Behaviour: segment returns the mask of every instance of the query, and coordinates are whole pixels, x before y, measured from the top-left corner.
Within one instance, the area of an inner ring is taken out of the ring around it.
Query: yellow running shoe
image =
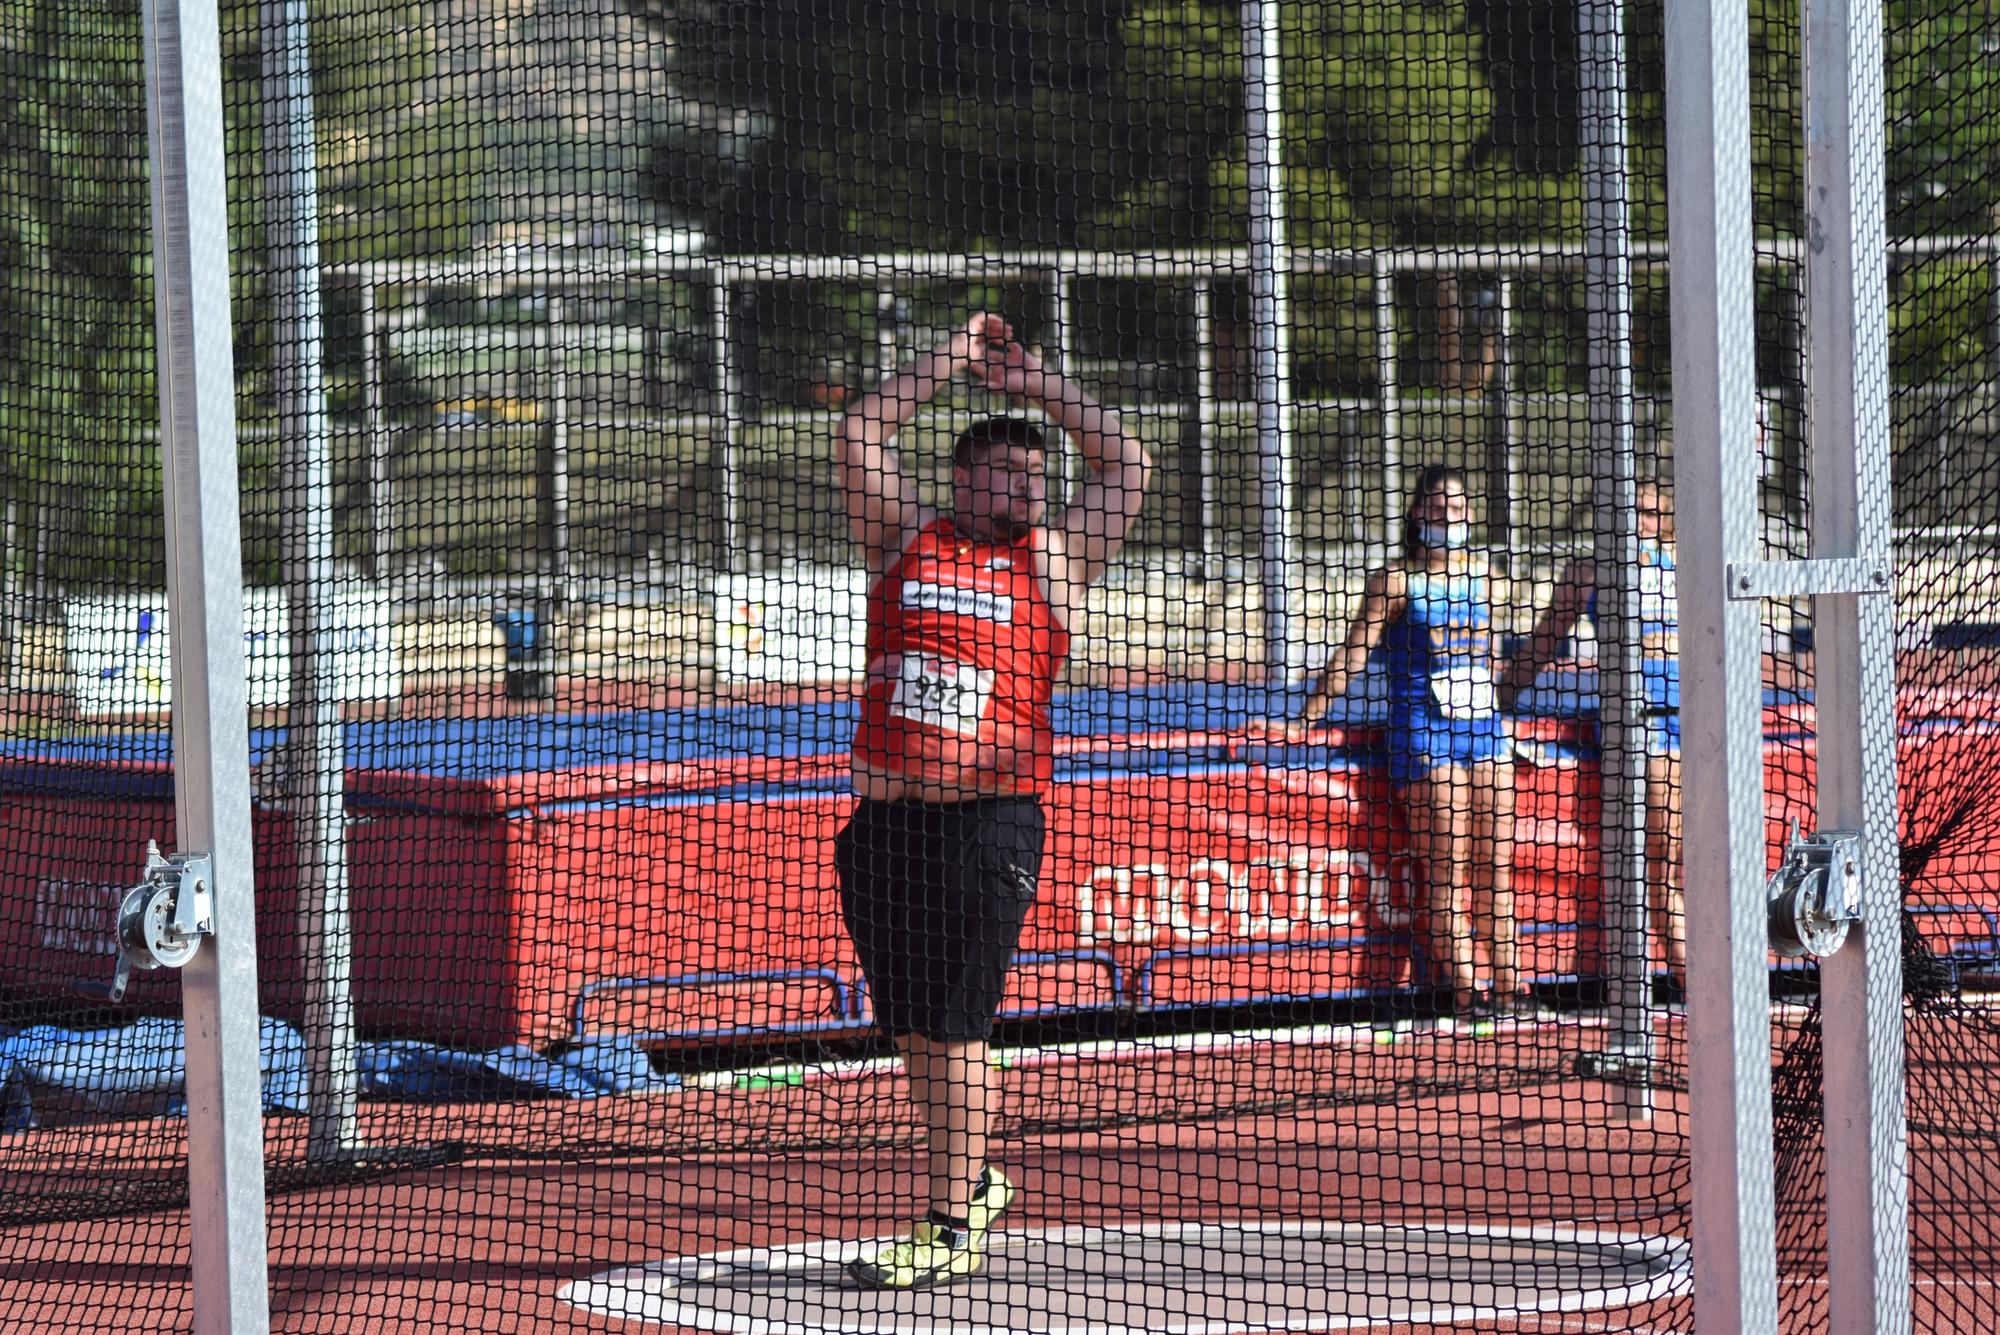
[[[984,1262],[975,1233],[968,1229],[952,1238],[954,1231],[924,1219],[916,1224],[909,1235],[888,1246],[872,1258],[856,1259],[846,1267],[848,1274],[867,1287],[894,1290],[914,1290],[946,1284],[977,1272]]]
[[[1016,1193],[1015,1186],[997,1166],[989,1164],[983,1170],[970,1202],[968,1213],[968,1231],[974,1246],[983,1246],[986,1233],[994,1221],[1010,1204]]]

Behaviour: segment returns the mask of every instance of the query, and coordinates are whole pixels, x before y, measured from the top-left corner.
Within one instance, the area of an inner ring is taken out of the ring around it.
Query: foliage
[[[11,6],[0,36],[0,171],[7,183],[8,208],[0,211],[0,368],[0,496],[28,532],[41,527],[49,572],[80,559],[92,570],[158,562],[158,482],[157,448],[149,444],[154,405],[147,164],[137,5],[37,0]],[[19,570],[32,564],[34,549],[27,544],[3,558]]]
[[[435,8],[405,0],[346,0],[309,6],[308,64],[313,105],[321,250],[325,264],[463,254],[491,208],[483,169],[492,151],[492,130],[461,95],[438,95]],[[283,31],[265,26],[266,0],[226,0],[221,18],[232,188],[234,249],[240,254],[258,249],[267,192],[283,184],[263,152],[264,120],[281,94],[266,62],[281,49]]]
[[[1890,0],[1886,19],[1887,67],[1885,79],[1890,118],[1886,170],[1890,235],[1896,237],[1987,234],[1999,226],[2000,175],[2000,78],[2000,6],[1988,0],[1941,9],[1932,4]]]
[[[1206,192],[1200,172],[1234,113],[1209,99],[1165,98],[1145,78],[1166,64],[1194,83],[1214,74],[1202,57],[1187,59],[1156,41],[1134,44],[1119,0],[696,0],[665,21],[690,103],[686,117],[656,142],[653,175],[666,206],[700,216],[707,231],[727,248],[857,250],[903,247],[937,250],[1073,244],[1086,225],[1118,207],[1137,181],[1197,199]],[[1186,34],[1198,54],[1222,40],[1211,5],[1156,10]],[[1199,220],[1201,210],[1154,210],[1151,217]]]
[[[663,216],[701,222],[718,250],[945,251],[1068,245],[1134,252],[1242,244],[1248,233],[1240,5],[1191,0],[622,0],[671,49],[677,96],[658,110],[645,186]],[[0,235],[0,502],[48,535],[45,574],[92,578],[154,566],[160,551],[145,121],[138,0],[16,0],[0,23],[0,166],[9,187]],[[1573,0],[1282,0],[1284,155],[1289,241],[1299,249],[1582,241],[1587,137]],[[464,258],[521,204],[511,166],[539,159],[562,126],[510,122],[447,57],[449,11],[407,0],[324,0],[309,7],[324,262]],[[1886,0],[1887,203],[1893,237],[1983,236],[2000,225],[2000,0],[1936,5]],[[223,19],[239,366],[248,415],[268,413],[259,378],[269,356],[263,223],[278,179],[264,155],[266,34],[259,0],[225,0]],[[1753,194],[1760,235],[1787,240],[1805,233],[1800,31],[1796,4],[1750,0]],[[1992,356],[1989,264],[1956,256],[1904,267],[1892,308],[1896,376],[1905,383],[1981,377]],[[1663,0],[1625,0],[1628,191],[1635,243],[1666,240]],[[1366,278],[1323,274],[1296,282],[1294,348],[1302,390],[1366,390],[1373,363],[1373,293]],[[872,295],[823,296],[761,293],[764,329],[791,328],[820,374],[826,345],[872,357]],[[1520,288],[1521,386],[1575,388],[1582,338],[1572,298]],[[1792,375],[1798,319],[1770,271],[1759,326],[1765,379]],[[350,293],[328,288],[328,362],[336,383],[359,372]],[[1657,373],[1664,364],[1664,303],[1655,273],[1639,306]],[[1185,313],[1158,294],[1124,293],[1122,301],[1166,331]],[[1219,285],[1215,310],[1234,319],[1242,291]],[[1178,335],[1143,333],[1158,357]]]

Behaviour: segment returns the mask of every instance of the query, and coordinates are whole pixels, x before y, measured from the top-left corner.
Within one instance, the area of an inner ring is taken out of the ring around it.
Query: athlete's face
[[[1047,508],[1046,454],[1041,450],[1019,445],[996,446],[975,457],[969,466],[953,469],[955,516],[1004,540],[1013,540],[1044,521]]]
[[[1637,490],[1637,533],[1640,538],[1670,543],[1674,537],[1673,517],[1663,490],[1658,484],[1642,483]]]
[[[1437,484],[1418,501],[1413,510],[1414,517],[1420,524],[1439,525],[1466,523],[1471,519],[1470,502],[1464,487],[1456,478],[1449,478]]]

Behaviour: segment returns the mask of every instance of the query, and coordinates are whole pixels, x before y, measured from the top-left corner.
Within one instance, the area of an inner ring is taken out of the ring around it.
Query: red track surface
[[[772,1090],[694,1089],[650,1098],[460,1107],[369,1105],[367,1136],[377,1144],[458,1135],[472,1148],[468,1163],[280,1194],[270,1208],[272,1329],[285,1332],[490,1332],[659,1330],[585,1314],[557,1299],[562,1286],[610,1269],[739,1247],[894,1232],[917,1188],[918,1157],[904,1143],[812,1153],[758,1152],[774,1136],[864,1135],[875,1123],[900,1136],[901,1081],[864,1076]],[[1025,1188],[1007,1227],[1253,1219],[1568,1226],[1684,1237],[1689,1227],[1685,1097],[1660,1091],[1650,1123],[1618,1120],[1619,1089],[1573,1078],[1533,1080],[1525,1071],[1590,1038],[1566,1024],[1525,1030],[1515,1039],[1419,1039],[1382,1052],[1315,1047],[1238,1059],[1181,1054],[1147,1063],[1056,1064],[1007,1074],[1009,1118],[1157,1111],[1193,1078],[1223,1082],[1207,1092],[1220,1100],[1367,1088],[1389,1065],[1465,1075],[1471,1062],[1526,1087],[1389,1104],[1303,1104],[1225,1121],[1037,1132],[1016,1122],[999,1155]],[[189,1330],[186,1223],[180,1211],[0,1231],[0,1329],[13,1332]],[[1952,1273],[1951,1256],[1992,1256],[1998,1224],[1985,1212],[1925,1218],[1914,1237],[1920,1276],[1913,1298],[1920,1330],[1976,1332],[1995,1301],[1989,1276]],[[0,1172],[94,1162],[106,1143],[154,1143],[158,1166],[179,1154],[178,1123],[156,1122],[32,1136],[0,1149]],[[1528,1332],[1686,1331],[1692,1311],[1686,1297],[1637,1308],[1535,1314],[1450,1328]],[[1913,1193],[1921,1199],[1967,1168],[1960,1144],[1915,1138]],[[301,1126],[272,1122],[272,1161],[295,1159]],[[1796,1251],[1785,1268],[1787,1286],[1814,1286],[1820,1262]],[[540,1147],[610,1156],[619,1145],[626,1155],[563,1163],[525,1159]],[[681,1158],[692,1143],[734,1147]]]
[[[270,1212],[273,1329],[286,1332],[637,1330],[637,1325],[594,1318],[557,1301],[562,1285],[608,1269],[731,1247],[894,1232],[916,1188],[917,1156],[905,1147],[777,1156],[739,1150],[699,1159],[661,1158],[660,1150],[692,1138],[759,1141],[767,1131],[824,1131],[898,1111],[901,1082],[870,1078],[771,1091],[691,1090],[663,1098],[574,1103],[426,1111],[416,1124],[374,1107],[371,1134],[455,1131],[487,1149],[653,1143],[652,1155],[590,1163],[481,1162],[281,1195]],[[1233,1121],[1014,1136],[1000,1151],[1025,1190],[1009,1226],[1258,1218],[1570,1224],[1676,1234],[1685,1230],[1684,1108],[1670,1098],[1649,1127],[1609,1121],[1610,1089],[1570,1080],[1555,1085],[1397,1106],[1308,1106]],[[0,1234],[0,1327],[12,1332],[188,1329],[187,1228],[177,1212],[110,1221],[37,1226]],[[1075,1066],[1009,1073],[1009,1109],[1056,1117],[1082,1089]],[[1170,1097],[1173,1081],[1220,1068],[1204,1059],[1166,1063],[1161,1086],[1110,1076],[1119,1104]],[[1548,1316],[1514,1327],[1523,1330],[1627,1329],[1668,1315],[1635,1313],[1605,1326]],[[1270,1092],[1291,1065],[1264,1052],[1252,1077]],[[281,1160],[298,1127],[273,1123],[274,1153]],[[1465,1054],[1446,1042],[1419,1059],[1446,1063]],[[86,1161],[93,1146],[72,1135],[67,1149]],[[1315,1085],[1334,1072],[1324,1065],[1303,1079]]]

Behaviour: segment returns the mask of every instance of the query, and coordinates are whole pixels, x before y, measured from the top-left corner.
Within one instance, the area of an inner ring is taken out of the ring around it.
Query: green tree
[[[113,569],[152,568],[161,555],[153,352],[145,108],[137,5],[40,0],[11,6],[0,32],[0,58],[7,75],[0,96],[0,163],[9,204],[0,214],[0,380],[0,488],[18,526],[20,546],[2,557],[13,569],[71,583]]]
[[[1301,219],[1301,239],[1317,244],[1350,246],[1432,240],[1450,230],[1463,203],[1458,186],[1471,150],[1492,119],[1492,94],[1477,69],[1478,42],[1466,26],[1464,6],[1456,3],[1409,4],[1394,0],[1336,2],[1290,5],[1292,40],[1285,55],[1285,95],[1294,159],[1304,173],[1310,212]]]
[[[864,249],[888,246],[955,249],[1072,243],[1098,216],[1131,206],[1134,184],[1172,178],[1180,164],[1179,191],[1198,197],[1205,182],[1185,169],[1212,157],[1210,140],[1227,132],[1229,112],[1165,99],[1142,78],[1163,50],[1133,51],[1124,1],[960,0],[708,0],[678,8],[664,23],[675,47],[688,112],[657,142],[653,178],[664,204],[697,215],[722,245],[739,248]],[[1201,31],[1200,6],[1186,6],[1181,31]]]
[[[1986,2],[1943,9],[1906,0],[1890,0],[1886,22],[1889,139],[1886,164],[1889,229],[1891,236],[1984,235],[2000,224],[2000,110],[2000,5]]]
[[[463,256],[496,205],[489,188],[492,128],[462,90],[440,95],[435,8],[403,0],[335,0],[310,6],[309,65],[314,112],[322,255],[326,263]],[[270,191],[280,184],[263,155],[264,120],[269,102],[282,94],[264,75],[265,45],[283,39],[280,31],[264,29],[264,0],[227,0],[222,16],[226,122],[229,136],[233,248],[238,255],[261,254],[261,225]]]

